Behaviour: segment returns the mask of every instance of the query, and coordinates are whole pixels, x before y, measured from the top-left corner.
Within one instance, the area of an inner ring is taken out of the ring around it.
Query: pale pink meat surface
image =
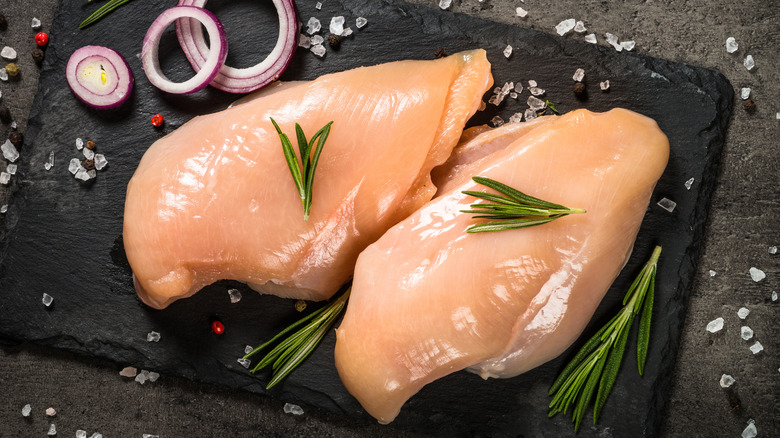
[[[485,51],[475,50],[432,61],[402,61],[326,75],[315,80],[270,89],[221,112],[195,118],[148,148],[127,188],[124,222],[124,244],[140,298],[151,307],[162,308],[220,279],[232,279],[256,285],[270,284],[264,291],[287,297],[318,300],[327,299],[351,276],[358,253],[388,229],[432,198],[437,188],[430,183],[430,170],[445,161],[458,141],[465,123],[479,106],[483,94],[493,83]],[[297,148],[294,125],[298,121],[309,138],[326,123],[334,121],[314,178],[310,219],[304,222],[302,205],[283,154],[280,140],[270,121],[272,116]]]
[[[370,414],[385,424],[394,419],[407,399],[436,378],[467,368],[485,377],[514,377],[559,355],[576,340],[628,258],[653,190],[666,165],[669,153],[669,142],[653,120],[627,110],[617,109],[601,114],[581,110],[535,122],[532,130],[505,125],[470,139],[472,149],[481,138],[494,152],[485,156],[475,154],[450,162],[451,167],[436,170],[444,189],[428,204],[395,226],[362,253],[357,262],[349,304],[343,321],[337,331],[336,366],[346,387]],[[459,211],[478,201],[461,190],[490,190],[471,181],[472,176],[490,177],[533,196],[570,207],[587,209],[587,213],[567,216],[544,225],[526,229],[467,235],[465,230],[477,220]],[[494,144],[502,134],[510,138],[497,149]]]

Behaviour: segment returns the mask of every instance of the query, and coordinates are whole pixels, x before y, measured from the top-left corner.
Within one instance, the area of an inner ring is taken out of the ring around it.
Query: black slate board
[[[0,240],[0,340],[11,342],[25,340],[231,388],[263,393],[267,375],[252,376],[236,362],[246,344],[255,345],[297,317],[291,301],[255,294],[237,283],[221,282],[160,312],[146,307],[135,297],[121,239],[124,188],[147,146],[196,115],[221,109],[236,98],[210,88],[188,97],[167,96],[148,84],[137,58],[143,35],[154,17],[174,2],[152,1],[124,6],[87,31],[77,31],[77,23],[95,7],[86,4],[80,8],[62,1],[58,10],[13,189],[14,193]],[[579,436],[654,436],[661,420],[688,298],[733,97],[732,86],[718,73],[577,41],[391,0],[328,0],[319,11],[314,8],[315,0],[297,1],[302,21],[318,16],[326,29],[330,16],[344,15],[356,34],[322,59],[300,49],[282,80],[311,79],[325,73],[401,59],[431,59],[439,46],[451,52],[479,47],[487,49],[496,82],[536,80],[561,112],[584,107],[598,112],[621,106],[655,118],[672,143],[670,162],[654,194],[632,258],[595,315],[588,334],[614,312],[626,286],[656,243],[665,246],[659,269],[652,340],[645,377],[640,379],[635,370],[635,351],[627,351],[626,362],[598,426],[585,423]],[[409,401],[391,427],[444,436],[573,436],[570,420],[562,416],[546,419],[547,388],[571,352],[516,379],[484,381],[464,371],[432,383]],[[94,111],[77,102],[66,86],[63,68],[74,48],[97,43],[117,49],[128,60],[137,80],[131,101],[115,111]],[[316,352],[271,397],[345,414],[359,422],[369,418],[340,383],[332,359],[334,337],[331,333]],[[229,61],[243,68],[259,60],[256,50],[269,51],[273,41],[258,40],[258,28],[275,29],[275,16],[271,7],[247,0],[214,2],[209,5],[225,23],[231,43]],[[110,163],[92,184],[80,184],[66,171],[69,159],[81,156],[74,146],[75,138],[94,139]],[[164,70],[174,79],[184,79],[190,71],[170,34],[161,43]],[[482,124],[499,114],[504,120],[525,109],[526,90],[517,101],[509,98],[497,108],[490,105],[469,123]],[[573,72],[580,67],[585,69],[588,99],[578,101],[571,92]],[[222,337],[210,333],[209,321],[216,316],[228,327]],[[157,112],[166,115],[165,129],[154,130],[148,120]],[[663,196],[678,202],[672,214],[655,205]],[[226,290],[234,286],[244,292],[240,303],[231,304]],[[46,172],[43,166],[51,150],[56,154],[56,167]],[[159,343],[146,342],[146,334],[154,329],[163,335]],[[369,19],[367,27],[357,31],[353,20],[360,15]],[[41,304],[44,291],[56,299],[50,309]],[[610,79],[610,92],[601,93],[597,82]],[[507,43],[515,49],[509,60],[501,54]],[[682,184],[691,177],[695,181],[689,191]]]

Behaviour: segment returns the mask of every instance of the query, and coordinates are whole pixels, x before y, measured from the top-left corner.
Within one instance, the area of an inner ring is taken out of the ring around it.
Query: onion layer
[[[222,67],[227,56],[227,42],[222,24],[212,13],[202,8],[190,6],[176,6],[165,11],[152,23],[143,41],[142,54],[143,67],[150,82],[161,90],[174,94],[186,94],[198,91],[208,85],[214,78]],[[196,75],[186,81],[178,83],[172,82],[162,73],[158,57],[159,45],[162,35],[168,25],[181,18],[186,18],[203,24],[208,32],[211,43],[215,50],[209,50],[196,71]]]
[[[276,80],[287,67],[297,46],[297,37],[299,30],[299,24],[293,0],[272,0],[277,10],[279,17],[279,35],[275,46],[271,52],[263,61],[252,67],[239,69],[224,65],[211,82],[212,86],[221,90],[232,93],[248,93],[256,90]],[[206,62],[211,52],[205,40],[202,30],[196,21],[191,19],[176,20],[176,31],[179,42],[187,58],[195,71],[207,68]],[[189,6],[204,7],[208,0],[179,0],[179,6]]]
[[[66,68],[66,78],[70,88],[81,101],[90,106],[99,109],[113,108],[122,104],[131,95],[134,79],[128,64],[121,55],[112,49],[102,46],[84,46],[73,52],[68,61]]]

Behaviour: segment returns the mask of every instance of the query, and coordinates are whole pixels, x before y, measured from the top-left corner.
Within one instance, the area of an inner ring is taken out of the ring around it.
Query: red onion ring
[[[161,90],[174,94],[186,94],[195,92],[207,86],[214,78],[222,67],[227,56],[227,42],[222,24],[212,13],[202,8],[190,6],[176,6],[165,11],[152,23],[143,41],[142,56],[143,68],[150,82]],[[198,21],[205,26],[213,46],[219,49],[209,51],[201,64],[201,68],[196,69],[196,75],[184,82],[176,83],[168,79],[161,71],[158,54],[160,40],[167,26],[177,20],[182,18]]]
[[[90,106],[99,109],[107,109],[117,107],[127,100],[132,91],[134,79],[128,64],[121,55],[112,49],[102,46],[84,46],[73,52],[68,61],[66,68],[66,78],[70,88],[81,101]]]
[[[297,46],[297,36],[299,32],[299,24],[293,0],[272,0],[277,10],[279,17],[279,35],[275,47],[265,59],[253,67],[239,69],[224,65],[210,84],[216,88],[231,93],[248,93],[256,90],[276,80],[287,67]],[[194,69],[198,71],[203,67],[210,52],[202,31],[198,23],[191,19],[176,20],[176,31],[179,42],[187,58]],[[189,6],[204,7],[208,0],[179,0],[179,6]]]

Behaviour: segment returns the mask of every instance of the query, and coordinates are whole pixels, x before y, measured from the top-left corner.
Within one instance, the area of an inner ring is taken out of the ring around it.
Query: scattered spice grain
[[[37,64],[41,64],[45,56],[43,51],[39,48],[35,48],[32,52],[31,55],[33,59]]]
[[[23,141],[23,135],[21,132],[15,131],[16,132],[12,132],[9,136],[9,140],[15,145],[13,146],[19,147],[22,145]]]
[[[756,105],[754,100],[750,98],[749,98],[744,101],[743,106],[744,109],[749,112],[753,112],[756,108]]]
[[[6,65],[5,69],[7,74],[11,77],[15,77],[19,74],[20,70],[19,66],[15,63],[10,63]]]
[[[434,55],[436,59],[446,57],[449,55],[447,51],[443,48],[440,47],[436,49]]]
[[[328,37],[328,42],[331,48],[336,49],[340,47],[341,40],[339,36],[335,34],[330,34]]]
[[[583,97],[585,94],[585,86],[582,82],[578,82],[574,84],[573,89],[574,94],[578,97]]]
[[[94,142],[94,141],[89,140],[91,141],[87,141],[85,145],[87,148],[92,150],[95,149],[96,146]]]

